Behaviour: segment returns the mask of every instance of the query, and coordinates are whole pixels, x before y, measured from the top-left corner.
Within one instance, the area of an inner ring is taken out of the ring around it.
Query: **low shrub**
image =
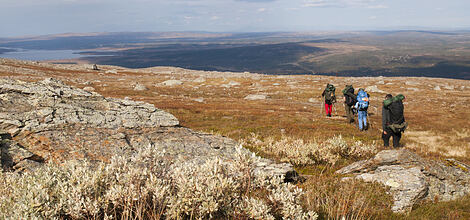
[[[242,141],[243,145],[248,145],[252,149],[258,150],[263,155],[268,155],[278,159],[283,162],[288,162],[296,166],[305,166],[317,164],[329,164],[333,165],[342,159],[348,159],[355,160],[371,156],[378,151],[377,150],[376,146],[363,144],[361,141],[355,141],[352,143],[348,143],[341,135],[333,137],[322,143],[311,141],[307,142],[303,140],[284,136],[279,140],[269,137],[263,140],[253,133],[251,138]]]
[[[280,177],[252,176],[255,158],[238,151],[236,160],[229,161],[218,158],[207,158],[207,160],[188,160],[180,159],[168,160],[164,152],[153,146],[148,146],[130,157],[122,156],[114,156],[109,164],[99,162],[95,163],[84,161],[70,161],[60,165],[49,163],[36,171],[22,174],[2,173],[0,184],[0,218],[5,219],[210,219],[317,219],[317,214],[312,211],[305,211],[300,204],[305,193],[301,189],[291,184],[283,183]]]

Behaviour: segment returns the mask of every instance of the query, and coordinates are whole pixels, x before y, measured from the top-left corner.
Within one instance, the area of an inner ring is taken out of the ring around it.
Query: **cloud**
[[[266,8],[260,8],[256,11],[261,12],[265,12],[266,10]]]
[[[301,6],[306,7],[322,7],[343,8],[352,8],[350,7],[358,8],[379,9],[389,8],[386,5],[378,3],[379,2],[384,0],[303,0],[304,4]]]
[[[217,16],[213,16],[209,19],[212,20],[217,20],[221,18]]]
[[[236,0],[234,1],[245,2],[250,2],[254,3],[261,2],[273,2],[278,0]]]

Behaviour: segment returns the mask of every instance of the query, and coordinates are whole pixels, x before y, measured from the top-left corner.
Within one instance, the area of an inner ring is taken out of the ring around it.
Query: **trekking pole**
[[[324,103],[323,98],[321,99],[320,108],[320,116],[321,116],[323,112],[323,108],[322,104]]]
[[[337,114],[335,104],[337,102],[335,102],[331,105],[333,105],[334,113],[337,117]]]

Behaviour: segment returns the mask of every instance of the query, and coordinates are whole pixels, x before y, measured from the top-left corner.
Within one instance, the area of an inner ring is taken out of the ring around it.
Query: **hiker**
[[[358,101],[356,102],[355,107],[356,111],[357,109],[359,127],[360,131],[366,130],[368,129],[367,118],[367,111],[369,103],[369,94],[366,93],[363,88],[360,88],[358,92],[356,100]]]
[[[352,85],[346,85],[345,89],[342,90],[344,97],[344,103],[346,115],[349,122],[349,123],[353,123],[354,121],[354,116],[353,107],[356,103],[357,96],[354,93],[354,89]]]
[[[335,103],[336,102],[335,89],[334,85],[328,83],[325,89],[322,94],[322,97],[324,97],[325,109],[326,115],[327,117],[331,117],[332,107],[333,103]]]
[[[393,137],[393,147],[395,148],[399,147],[399,142],[401,138],[401,133],[404,132],[408,124],[405,120],[404,115],[404,110],[403,101],[406,97],[400,94],[395,97],[394,98],[391,94],[387,94],[383,102],[382,113],[382,126],[383,130],[382,137],[385,147],[389,147],[389,143],[390,137]]]

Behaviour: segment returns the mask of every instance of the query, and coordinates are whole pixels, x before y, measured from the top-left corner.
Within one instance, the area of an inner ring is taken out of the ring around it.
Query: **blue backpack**
[[[363,90],[359,90],[357,97],[358,105],[358,110],[367,110],[367,109],[369,105],[369,98],[367,93]]]

